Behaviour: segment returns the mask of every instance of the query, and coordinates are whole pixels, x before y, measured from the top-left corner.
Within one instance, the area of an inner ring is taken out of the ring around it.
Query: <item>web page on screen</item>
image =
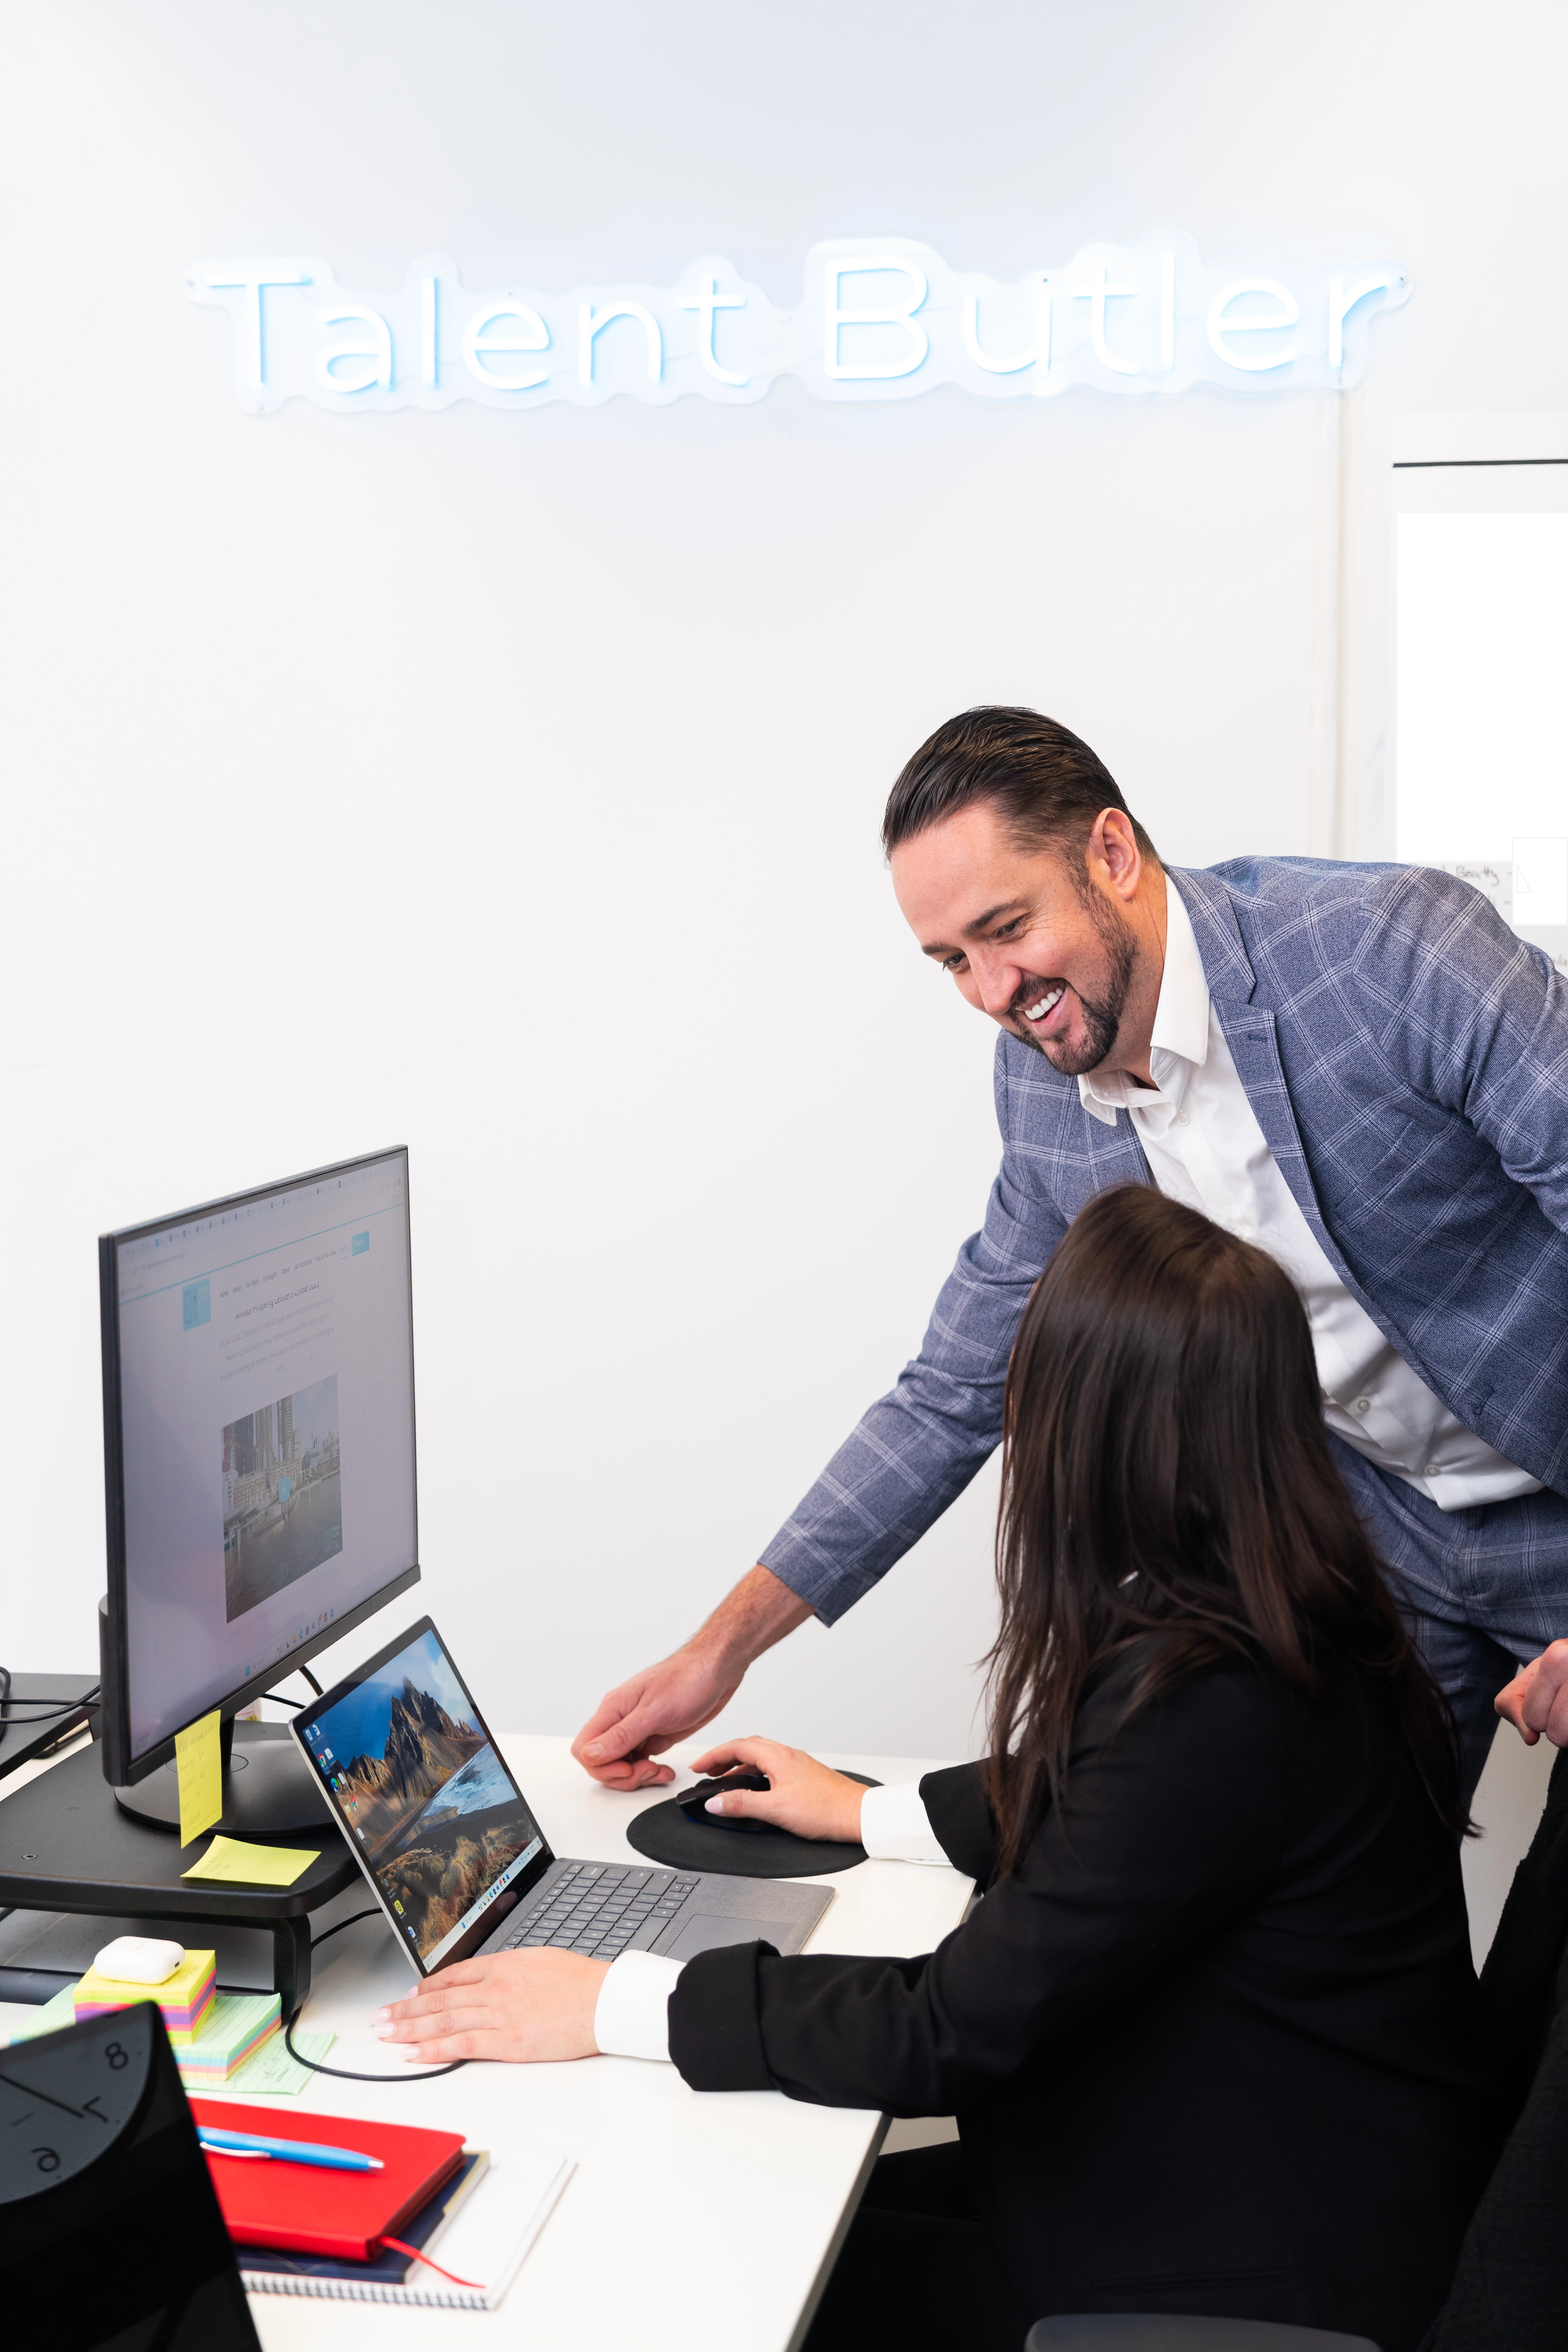
[[[118,1264],[132,1742],[141,1754],[371,1595],[416,1559],[416,1488],[406,1157],[401,1152],[120,1244]]]

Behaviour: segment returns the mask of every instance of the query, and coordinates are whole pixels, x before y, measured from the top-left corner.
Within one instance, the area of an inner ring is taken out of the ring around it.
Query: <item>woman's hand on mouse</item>
[[[749,1737],[720,1743],[697,1759],[692,1769],[701,1777],[714,1777],[744,1766],[764,1774],[771,1786],[764,1791],[730,1791],[710,1801],[708,1810],[770,1823],[805,1837],[848,1843],[858,1843],[863,1787],[800,1751],[767,1738]]]
[[[609,1963],[570,1951],[543,1947],[490,1955],[454,1965],[425,1981],[412,1997],[377,2011],[372,2028],[382,2041],[402,2045],[408,2061],[434,2064],[462,2059],[520,2062],[561,2061],[597,2054],[594,2021],[599,1991]]]

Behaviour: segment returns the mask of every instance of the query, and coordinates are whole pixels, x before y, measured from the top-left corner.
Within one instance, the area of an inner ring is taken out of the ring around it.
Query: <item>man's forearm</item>
[[[739,1581],[692,1637],[687,1647],[741,1675],[759,1656],[815,1614],[811,1607],[767,1567],[758,1563]]]

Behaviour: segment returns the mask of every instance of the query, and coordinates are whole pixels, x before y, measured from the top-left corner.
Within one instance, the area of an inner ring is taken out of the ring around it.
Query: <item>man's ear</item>
[[[1087,845],[1087,861],[1091,874],[1100,869],[1106,887],[1123,901],[1131,901],[1136,893],[1142,872],[1142,856],[1130,818],[1122,810],[1106,809],[1097,817]]]

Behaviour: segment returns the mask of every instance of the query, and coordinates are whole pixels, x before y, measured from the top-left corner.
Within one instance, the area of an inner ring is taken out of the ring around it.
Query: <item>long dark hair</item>
[[[990,1664],[991,1795],[1001,1830],[1003,1871],[1016,1865],[1044,1805],[1062,1795],[1072,1724],[1089,1683],[1118,1657],[1141,1644],[1129,1713],[1186,1675],[1231,1655],[1264,1661],[1311,1695],[1325,1651],[1348,1659],[1385,1694],[1436,1812],[1457,1834],[1466,1827],[1454,1719],[1414,1646],[1327,1446],[1311,1339],[1302,1304],[1272,1258],[1154,1190],[1130,1184],[1096,1196],[1076,1218],[1030,1297],[1015,1342],[1005,1386],[1003,1489],[995,1549],[1002,1618]]]

